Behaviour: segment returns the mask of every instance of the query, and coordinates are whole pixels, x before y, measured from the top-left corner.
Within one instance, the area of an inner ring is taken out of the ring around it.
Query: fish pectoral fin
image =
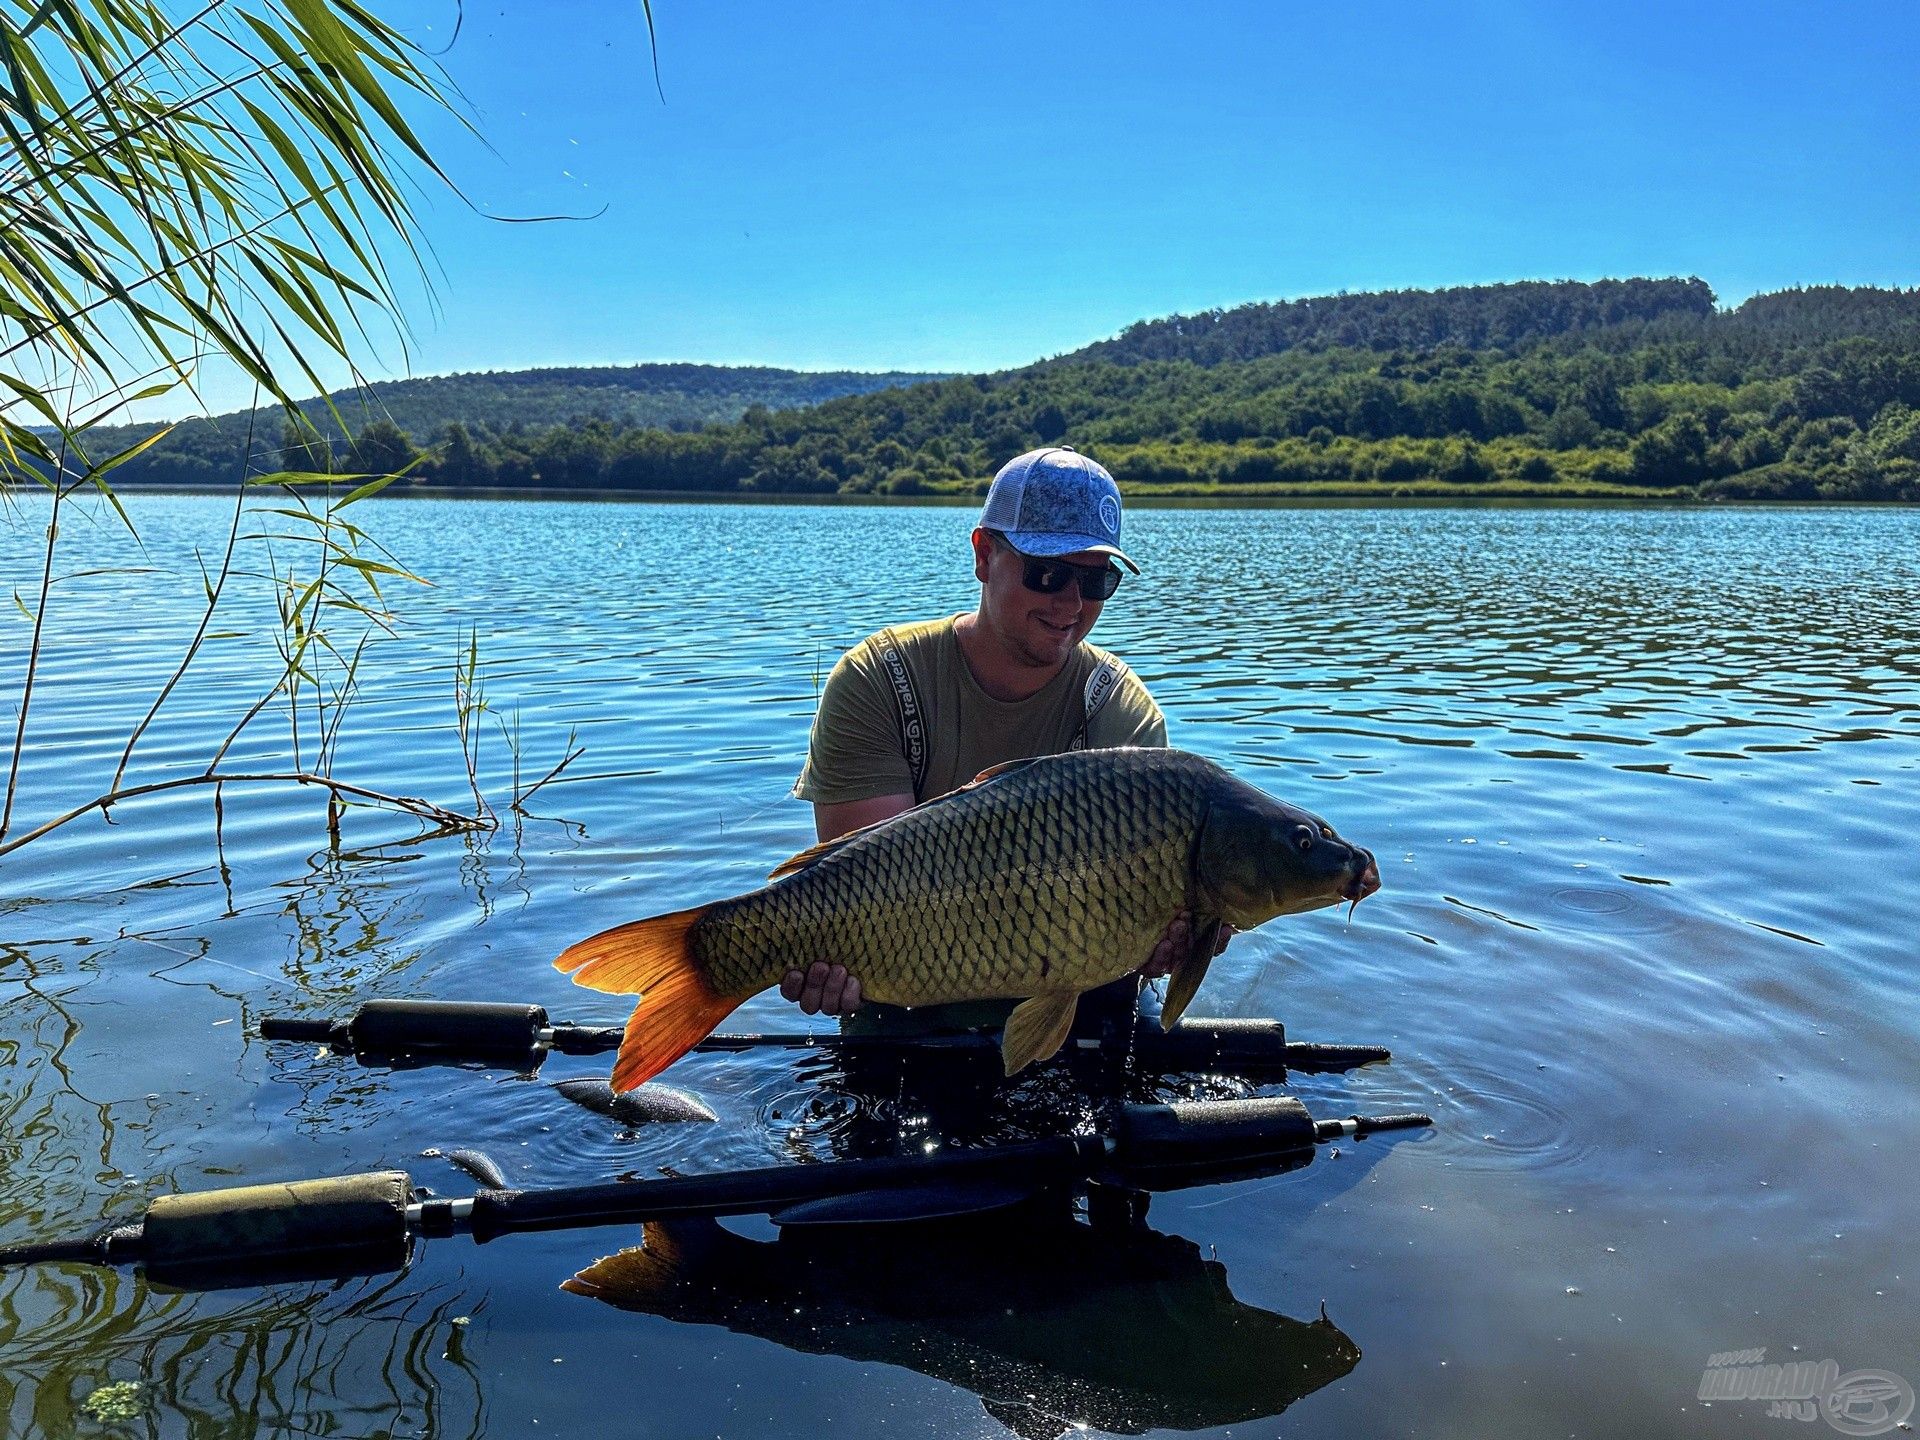
[[[1196,917],[1191,928],[1191,943],[1187,955],[1177,962],[1171,974],[1161,1013],[1162,1030],[1170,1030],[1182,1016],[1205,976],[1215,954],[1223,922],[1220,918],[1204,919]]]
[[[1080,996],[1078,991],[1042,992],[1020,1003],[1006,1020],[1002,1041],[1004,1073],[1010,1077],[1035,1061],[1047,1059],[1058,1051],[1068,1036]]]

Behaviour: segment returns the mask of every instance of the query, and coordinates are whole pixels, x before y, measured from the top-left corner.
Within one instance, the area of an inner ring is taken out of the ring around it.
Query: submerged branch
[[[497,828],[497,818],[484,814],[469,815],[447,809],[420,798],[399,796],[309,772],[233,773],[211,771],[175,779],[132,786],[105,793],[11,840],[0,844],[1,857],[97,809],[105,816],[112,805],[138,797],[192,786],[252,783],[287,783],[321,786],[334,801],[355,800],[405,812],[427,821],[443,833]]]
[[[563,758],[540,780],[523,792],[516,793],[510,809],[525,815],[524,805],[539,790],[558,777],[585,753],[586,747],[573,744],[574,736],[570,732],[568,749]]]

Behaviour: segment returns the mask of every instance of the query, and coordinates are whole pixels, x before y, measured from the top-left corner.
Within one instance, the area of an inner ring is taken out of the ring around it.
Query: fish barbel
[[[1022,1000],[1005,1026],[1002,1047],[1007,1074],[1053,1054],[1066,1039],[1080,994],[1139,968],[1182,909],[1193,917],[1191,950],[1175,964],[1162,1013],[1163,1027],[1177,1022],[1205,974],[1222,922],[1244,931],[1278,916],[1363,898],[1380,887],[1374,857],[1304,810],[1274,799],[1202,757],[1169,748],[1076,751],[997,766],[955,792],[803,852],[778,867],[761,890],[619,926],[571,946],[554,963],[590,989],[643,996],[626,1028],[611,1081],[621,1091],[648,1081],[695,1045],[746,999],[817,960],[843,964],[868,998],[905,1007],[995,998]]]

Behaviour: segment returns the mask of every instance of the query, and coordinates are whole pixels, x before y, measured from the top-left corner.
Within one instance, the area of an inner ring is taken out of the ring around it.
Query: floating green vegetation
[[[81,1402],[81,1408],[100,1423],[109,1424],[130,1422],[138,1418],[141,1412],[141,1382],[124,1380],[106,1384],[96,1389]]]

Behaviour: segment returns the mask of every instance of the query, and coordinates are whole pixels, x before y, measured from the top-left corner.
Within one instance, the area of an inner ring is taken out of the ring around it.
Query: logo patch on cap
[[[1117,540],[1120,524],[1120,511],[1118,502],[1111,494],[1100,498],[1098,509],[1100,519],[1107,534]]]

